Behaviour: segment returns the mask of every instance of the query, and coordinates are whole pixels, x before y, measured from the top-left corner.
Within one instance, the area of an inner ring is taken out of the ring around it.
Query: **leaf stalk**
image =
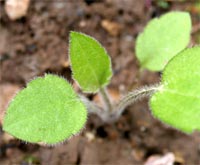
[[[110,97],[108,93],[106,88],[101,88],[99,92],[103,101],[104,102],[106,111],[112,112],[113,111],[113,107],[111,103]]]
[[[151,96],[153,93],[160,89],[161,89],[162,86],[157,84],[153,86],[149,86],[143,87],[139,89],[133,91],[129,93],[123,97],[122,98],[116,107],[114,113],[116,113],[116,118],[119,118],[123,112],[126,108],[128,106],[143,98]]]

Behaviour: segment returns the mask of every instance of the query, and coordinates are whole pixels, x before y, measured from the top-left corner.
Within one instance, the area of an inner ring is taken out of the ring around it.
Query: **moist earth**
[[[190,45],[199,44],[200,32],[197,27],[200,21],[200,12],[195,7],[194,1],[174,2],[169,2],[169,7],[164,7],[156,1],[144,0],[90,0],[42,1],[32,0],[29,7],[27,15],[15,21],[10,20],[6,14],[4,9],[5,1],[1,0],[0,27],[0,60],[1,64],[0,69],[0,126],[7,105],[17,91],[25,87],[26,83],[37,76],[42,76],[46,73],[50,73],[62,75],[72,83],[71,72],[68,59],[68,38],[70,30],[83,32],[96,38],[107,50],[112,59],[113,77],[108,88],[113,91],[116,95],[146,85],[154,84],[159,82],[161,74],[144,70],[141,71],[139,63],[134,53],[135,41],[139,32],[141,32],[149,20],[166,12],[172,10],[176,10],[189,11],[191,15],[194,29]],[[135,165],[144,164],[148,158],[157,155],[163,156],[168,153],[173,153],[175,156],[175,164],[186,164],[195,165],[200,164],[200,135],[197,131],[191,135],[187,135],[165,125],[153,117],[148,107],[148,98],[129,106],[117,122],[112,124],[105,124],[96,115],[89,115],[86,127],[81,133],[62,144],[54,146],[45,146],[25,143],[15,139],[2,131],[0,131],[0,164],[33,164],[64,165],[69,164],[92,165],[133,164]],[[96,98],[91,94],[90,99]],[[77,86],[74,87],[78,90]]]

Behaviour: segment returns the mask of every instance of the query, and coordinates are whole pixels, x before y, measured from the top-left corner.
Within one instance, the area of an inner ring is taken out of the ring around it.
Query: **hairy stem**
[[[149,86],[138,89],[133,91],[129,93],[121,99],[119,103],[116,107],[114,112],[116,115],[116,119],[118,119],[121,115],[127,106],[128,106],[132,104],[138,100],[144,98],[144,97],[148,97],[150,96],[156,91],[162,87],[158,85],[153,85],[155,86]]]
[[[111,112],[113,109],[113,107],[111,103],[110,98],[107,92],[106,88],[101,88],[99,92],[100,92],[101,97],[106,107],[106,110]]]
[[[95,114],[102,119],[102,121],[106,123],[110,123],[113,122],[113,117],[109,115],[112,114],[108,111],[106,111],[102,108],[93,102],[91,101],[86,97],[82,95],[79,95],[79,97],[86,107],[89,114]]]
[[[86,107],[88,111],[88,113],[90,113],[91,115],[91,113],[99,115],[99,113],[100,115],[102,111],[103,111],[101,107],[100,107],[96,104],[93,102],[92,102],[86,97],[82,95],[79,95],[79,97]]]
[[[162,88],[162,86],[160,85],[156,85],[152,86],[147,86],[133,91],[124,96],[116,106],[117,107],[113,107],[110,100],[106,90],[105,88],[100,89],[100,93],[103,101],[106,107],[106,109],[99,106],[93,102],[91,101],[86,97],[82,95],[79,95],[80,98],[83,102],[87,108],[88,112],[88,113],[92,114],[92,113],[97,115],[106,123],[111,123],[117,121],[118,119],[126,108],[128,106],[132,104],[142,98],[151,96],[153,93]]]

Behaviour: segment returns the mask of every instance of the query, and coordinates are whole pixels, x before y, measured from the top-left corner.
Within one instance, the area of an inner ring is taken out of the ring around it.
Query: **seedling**
[[[189,41],[189,35],[191,27],[191,23],[189,15],[183,12],[173,12],[165,15],[158,19],[152,20],[147,26],[143,33],[138,36],[136,47],[136,53],[142,67],[152,70],[161,70],[164,68],[161,81],[159,84],[141,88],[133,91],[122,97],[118,104],[113,105],[106,87],[110,82],[112,74],[111,60],[104,48],[93,38],[82,33],[74,32],[70,32],[70,50],[69,50],[72,73],[73,78],[85,93],[96,93],[100,94],[103,103],[101,107],[89,100],[84,95],[76,94],[68,81],[55,75],[47,74],[43,77],[37,78],[28,83],[27,87],[19,92],[10,104],[5,115],[3,123],[3,130],[22,140],[33,143],[42,142],[51,145],[61,142],[78,133],[83,128],[87,118],[87,113],[95,113],[105,122],[112,122],[117,121],[123,111],[131,104],[137,100],[147,96],[150,96],[150,106],[153,116],[167,124],[189,134],[195,130],[200,130],[200,47],[198,46],[191,48],[185,48]]]

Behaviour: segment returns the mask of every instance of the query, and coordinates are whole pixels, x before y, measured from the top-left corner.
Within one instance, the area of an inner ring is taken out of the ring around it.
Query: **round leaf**
[[[150,100],[150,105],[152,109],[153,115],[157,118],[166,123],[185,132],[191,133],[195,130],[200,130],[200,47],[193,47],[195,48],[190,48],[183,51],[173,58],[168,64],[164,70],[161,83],[161,88],[154,94]]]
[[[184,12],[171,12],[159,17],[161,18],[156,18],[150,21],[144,30],[144,32],[139,35],[136,41],[136,55],[139,60],[142,67],[153,71],[159,71],[163,70],[163,69],[170,59],[185,48],[188,44],[190,39],[191,23],[190,15],[188,13]]]
[[[27,87],[18,93],[9,106],[5,115],[3,123],[3,130],[18,138],[28,142],[43,142],[47,144],[54,144],[63,141],[73,135],[79,132],[84,125],[85,124],[87,115],[86,110],[83,104],[76,95],[69,83],[64,79],[54,75],[47,74],[44,78],[37,78],[28,83]]]
[[[108,84],[110,81],[112,74],[111,63],[110,58],[103,47],[96,40],[91,37],[81,33],[75,32],[71,32],[70,35],[70,60],[72,69],[73,77],[78,83],[84,92],[96,92],[101,88]]]

